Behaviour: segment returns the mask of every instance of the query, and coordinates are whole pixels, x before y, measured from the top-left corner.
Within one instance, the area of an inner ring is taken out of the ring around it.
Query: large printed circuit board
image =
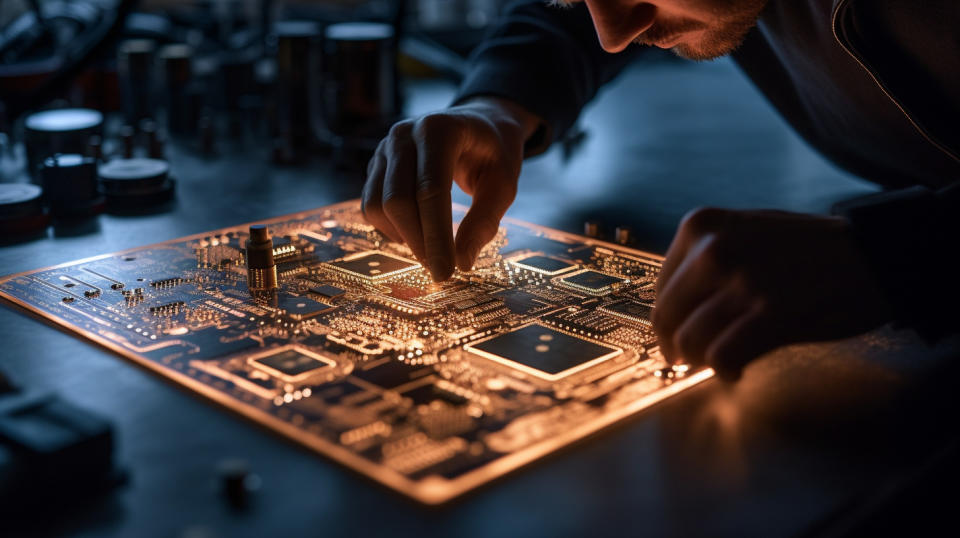
[[[660,257],[508,219],[479,257],[475,270],[435,284],[405,246],[389,242],[364,220],[355,201],[262,222],[271,233],[280,289],[267,296],[248,291],[245,247],[249,227],[245,225],[10,276],[0,281],[0,296],[384,484],[424,503],[439,504],[612,424],[712,376],[712,370],[667,365],[658,351],[649,322]],[[462,218],[465,208],[454,207],[454,219]]]

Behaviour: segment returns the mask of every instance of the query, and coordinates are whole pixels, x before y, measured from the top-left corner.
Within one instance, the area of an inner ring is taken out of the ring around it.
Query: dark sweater
[[[960,223],[960,2],[952,0],[771,0],[758,24],[732,57],[794,128],[812,145],[838,165],[887,189],[878,195],[837,205],[837,211],[851,220],[859,240],[897,312],[898,321],[914,326],[929,338],[960,330],[960,279],[955,262]],[[586,7],[581,4],[568,9],[553,8],[539,1],[512,4],[492,35],[473,54],[473,68],[461,88],[457,101],[476,95],[497,95],[517,102],[546,122],[528,142],[527,155],[538,154],[569,129],[585,104],[636,56],[636,45],[617,55],[601,50]]]

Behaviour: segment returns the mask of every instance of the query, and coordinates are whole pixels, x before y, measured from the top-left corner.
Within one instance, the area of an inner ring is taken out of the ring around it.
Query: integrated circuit
[[[299,321],[309,319],[326,312],[333,311],[336,307],[304,297],[300,297],[284,295],[279,298],[278,305],[283,310],[293,319]]]
[[[657,338],[648,328],[655,298],[651,276],[657,275],[661,258],[616,245],[597,246],[593,240],[505,218],[495,239],[480,252],[476,271],[457,271],[449,280],[435,284],[404,245],[387,242],[364,220],[358,200],[265,221],[272,231],[277,288],[269,294],[253,293],[242,271],[250,225],[226,228],[137,249],[0,278],[0,298],[69,329],[260,424],[404,494],[429,504],[443,503],[619,421],[712,376],[712,371],[697,364],[661,377],[654,373],[671,367],[661,355],[649,352]],[[454,221],[461,220],[468,208],[453,207]]]
[[[465,346],[464,349],[475,354],[524,373],[549,381],[555,381],[594,366],[621,354],[622,350],[613,346],[597,343],[578,337],[569,335],[536,323],[508,333],[504,333],[483,341]]]
[[[651,326],[651,316],[654,306],[630,300],[625,300],[600,307],[600,310],[615,316],[648,326]]]
[[[614,286],[627,282],[625,279],[597,271],[588,269],[557,279],[561,284],[573,289],[595,295],[603,295],[612,291]]]
[[[369,281],[378,281],[394,277],[420,268],[421,264],[380,251],[367,251],[348,256],[339,260],[326,263],[331,267],[341,273],[354,278]]]
[[[575,269],[576,265],[556,258],[540,255],[535,255],[517,260],[512,260],[510,263],[517,267],[549,276],[554,276]]]
[[[249,364],[275,376],[288,381],[295,381],[316,373],[319,369],[331,367],[336,365],[335,361],[297,346],[285,346],[248,359]]]

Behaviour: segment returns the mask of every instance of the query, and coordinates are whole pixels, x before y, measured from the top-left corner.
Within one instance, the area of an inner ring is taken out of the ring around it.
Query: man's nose
[[[638,36],[652,26],[656,16],[657,8],[651,3],[632,0],[585,0],[596,30],[601,47],[608,52],[613,53],[622,51]]]

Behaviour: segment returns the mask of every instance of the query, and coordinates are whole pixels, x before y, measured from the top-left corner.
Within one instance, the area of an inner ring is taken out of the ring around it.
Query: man
[[[496,30],[474,53],[474,66],[452,108],[395,124],[370,163],[363,198],[366,218],[392,240],[406,242],[438,281],[451,277],[455,266],[469,271],[481,247],[495,235],[499,221],[514,198],[522,159],[540,152],[572,125],[581,108],[633,57],[638,44],[669,48],[679,55],[699,61],[729,54],[804,138],[837,164],[888,189],[877,196],[845,204],[831,217],[768,211],[697,210],[685,217],[669,249],[658,283],[658,302],[653,321],[663,352],[669,359],[708,363],[727,378],[736,378],[747,361],[783,344],[852,336],[890,321],[909,324],[931,340],[958,329],[960,282],[953,260],[960,222],[960,4],[952,0],[587,0],[575,3],[516,3]],[[454,180],[474,200],[454,239],[451,229],[450,189]]]

